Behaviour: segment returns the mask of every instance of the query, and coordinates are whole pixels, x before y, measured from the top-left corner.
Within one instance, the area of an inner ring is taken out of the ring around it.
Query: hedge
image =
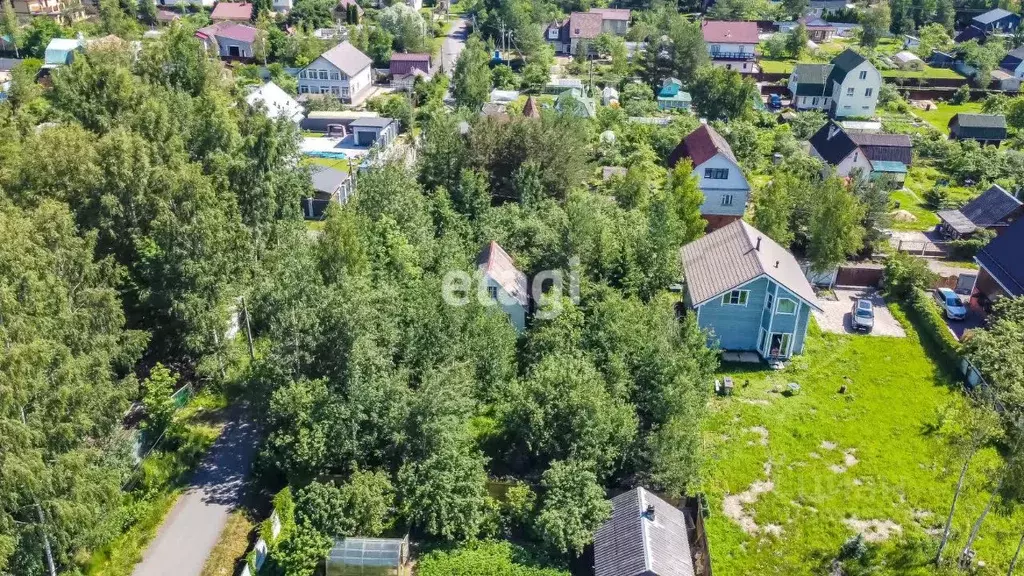
[[[913,293],[904,309],[908,318],[944,358],[948,362],[951,369],[955,369],[960,360],[960,344],[948,327],[943,317],[941,310],[928,293],[918,288]]]

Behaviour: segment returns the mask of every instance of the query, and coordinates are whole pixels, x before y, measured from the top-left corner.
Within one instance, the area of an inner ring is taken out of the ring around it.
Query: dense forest
[[[642,160],[646,172],[589,187],[598,140],[591,124],[547,110],[540,119],[464,117],[436,110],[423,115],[420,160],[412,169],[390,164],[360,176],[355,201],[331,211],[321,232],[310,233],[299,217],[299,198],[310,189],[294,126],[247,108],[237,89],[184,28],[175,28],[134,57],[127,44],[104,42],[53,75],[51,90],[17,77],[8,103],[0,106],[0,325],[7,351],[0,362],[3,464],[0,468],[0,571],[23,575],[75,570],[86,556],[133,522],[122,488],[134,465],[120,427],[128,406],[173,371],[197,386],[217,386],[230,343],[223,337],[242,297],[247,300],[258,352],[247,373],[244,399],[266,433],[256,470],[266,489],[292,488],[299,530],[275,557],[287,574],[304,574],[328,535],[404,532],[438,543],[508,535],[559,565],[582,548],[608,513],[604,491],[644,483],[678,497],[694,482],[707,383],[717,360],[691,319],[677,320],[668,286],[679,279],[677,247],[703,230],[695,216],[701,198],[685,166],[668,175],[657,162],[689,128],[639,126],[626,150]],[[520,336],[493,305],[448,306],[442,299],[442,281],[448,271],[474,271],[478,251],[491,240],[501,243],[523,271],[560,270],[580,276],[579,299],[552,290],[539,303],[553,311]],[[497,499],[495,485],[511,496]]]

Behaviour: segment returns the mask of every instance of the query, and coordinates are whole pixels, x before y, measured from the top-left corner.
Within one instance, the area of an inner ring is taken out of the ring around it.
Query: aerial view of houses
[[[1024,567],[1024,117],[1024,44],[1020,3],[701,0],[680,2],[532,0],[352,0],[188,1],[0,0],[0,576],[709,576],[1008,575]]]

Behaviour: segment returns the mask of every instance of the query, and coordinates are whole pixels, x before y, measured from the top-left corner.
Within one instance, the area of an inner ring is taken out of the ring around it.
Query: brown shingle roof
[[[603,18],[601,14],[597,13],[572,12],[569,21],[569,38],[575,38],[592,39],[601,34]]]
[[[510,255],[496,241],[491,241],[482,251],[477,260],[478,267],[502,287],[507,293],[518,301],[521,305],[526,306],[528,302],[527,281],[526,276],[516,268]]]
[[[722,21],[705,21],[702,26],[703,37],[705,42],[714,43],[726,43],[757,44],[759,41],[756,22]]]
[[[681,159],[690,158],[695,168],[720,152],[732,161],[737,162],[728,143],[720,134],[707,124],[703,124],[685,137],[671,154],[668,161],[669,166],[675,166]]]

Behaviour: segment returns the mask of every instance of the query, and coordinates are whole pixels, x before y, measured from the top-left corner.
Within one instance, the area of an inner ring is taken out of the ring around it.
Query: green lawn
[[[335,169],[344,172],[349,172],[351,159],[335,159],[312,157],[307,157],[304,158],[308,163]]]
[[[929,111],[925,111],[917,108],[913,109],[913,113],[924,120],[928,122],[944,133],[948,131],[948,123],[951,118],[958,113],[962,112],[969,113],[981,113],[982,102],[967,102],[967,103],[956,105],[945,103],[937,103],[936,107]]]
[[[936,533],[947,513],[961,462],[948,458],[946,436],[934,432],[945,412],[964,403],[961,393],[931,361],[911,328],[906,338],[822,334],[812,325],[806,350],[781,372],[727,365],[721,371],[736,378],[735,396],[712,399],[704,436],[706,451],[702,486],[709,498],[708,534],[715,572],[726,575],[823,575],[845,541],[859,532],[850,525],[860,521],[893,522],[901,532],[877,543],[874,574],[922,575],[935,573],[927,563],[937,544]],[[984,490],[1001,458],[994,449],[986,449],[974,459],[954,522],[954,535],[947,556],[957,556],[970,526],[988,498]],[[977,544],[978,557],[1004,574],[1019,537],[1024,515],[1021,510],[1011,519],[996,511],[989,515]],[[803,389],[791,398],[770,391],[796,381]],[[726,515],[725,498],[737,494],[742,500],[729,499],[734,519]],[[844,382],[849,387],[845,395],[837,392]]]
[[[916,194],[903,190],[895,190],[890,195],[890,210],[904,210],[911,213],[917,220],[905,221],[894,218],[891,225],[894,230],[929,230],[939,223],[939,218]]]
[[[968,80],[961,74],[952,69],[942,68],[935,68],[930,66],[926,66],[922,71],[914,71],[894,69],[884,70],[881,73],[884,78],[924,78],[947,79],[961,79],[966,83]]]
[[[937,183],[949,177],[939,169],[932,166],[919,164],[910,168],[905,186],[914,192],[922,200],[925,193],[935,187]],[[972,188],[952,185],[947,187],[950,194],[949,199],[951,203],[958,204],[964,203],[978,195],[979,191]]]
[[[795,62],[791,60],[782,61],[780,60],[770,60],[761,58],[757,63],[763,72],[768,73],[781,73],[788,74],[792,72]]]

